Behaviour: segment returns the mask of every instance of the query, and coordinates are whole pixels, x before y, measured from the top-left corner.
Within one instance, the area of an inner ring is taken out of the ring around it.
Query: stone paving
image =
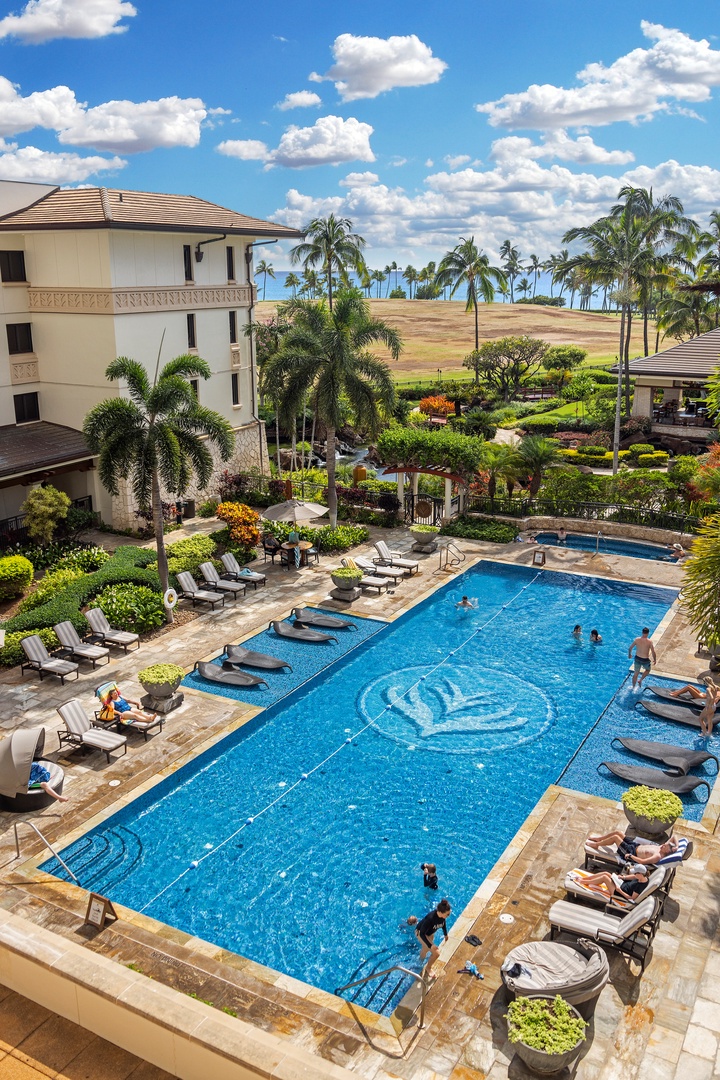
[[[426,1028],[408,1030],[399,1042],[385,1019],[350,1007],[332,996],[123,908],[120,920],[101,933],[79,938],[88,947],[187,993],[193,993],[368,1080],[440,1080],[497,1080],[527,1075],[506,1041],[498,967],[507,951],[523,939],[544,937],[550,904],[562,895],[564,873],[581,860],[582,841],[589,831],[622,822],[615,803],[551,787],[452,929],[450,945],[444,950],[440,977],[429,991]],[[76,696],[91,711],[94,687],[108,674],[132,697],[137,695],[136,671],[150,663],[169,659],[189,668],[199,657],[217,655],[225,640],[240,640],[300,602],[341,606],[326,599],[331,585],[328,571],[340,561],[331,557],[298,572],[261,564],[269,583],[243,600],[145,643],[138,654],[120,655],[106,667],[66,685],[8,672],[0,676],[0,725],[6,730],[43,723],[49,729],[46,745],[66,769],[68,803],[32,816],[50,840],[67,838],[153,784],[255,714],[254,707],[191,691],[182,707],[171,715],[163,733],[146,742],[132,740],[127,755],[107,764],[103,755],[54,751],[55,705]],[[695,824],[681,830],[695,840],[693,856],[680,870],[644,975],[626,959],[611,955],[612,981],[600,997],[587,1050],[574,1073],[581,1080],[719,1078],[720,998],[720,837]],[[43,855],[22,830],[23,863],[16,860],[10,814],[0,814],[0,906],[78,942],[86,895],[33,869]],[[93,1040],[100,1057],[84,1073],[23,1055],[30,1030],[0,1042],[0,1078],[42,1075],[149,1078],[166,1075],[124,1060],[117,1068],[112,1056],[125,1053],[107,1044],[105,1064],[100,1040],[86,1033],[68,1035],[67,1042]],[[682,571],[676,566],[616,556],[595,557],[579,551],[546,549],[548,568],[679,587]],[[445,580],[437,554],[421,558],[422,573],[401,583],[390,595],[364,595],[352,612],[393,619]],[[697,656],[681,615],[675,614],[658,646],[659,670],[693,678],[707,661]],[[481,556],[530,565],[533,548],[518,544],[503,546],[458,541],[469,562]],[[47,1015],[37,1026],[37,1046],[44,1045],[43,1028],[48,1024],[48,1046],[67,1022]],[[456,973],[471,958],[486,977],[482,983]],[[392,547],[409,549],[407,532],[399,530],[388,538]],[[3,1036],[2,1006],[23,1012],[8,994],[0,1004],[0,1040]],[[476,951],[462,940],[471,931],[483,940]],[[502,912],[516,917],[511,927],[498,922]]]

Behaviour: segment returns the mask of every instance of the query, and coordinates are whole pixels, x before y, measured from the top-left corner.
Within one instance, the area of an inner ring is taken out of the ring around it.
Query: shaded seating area
[[[0,807],[15,813],[23,813],[39,810],[51,804],[55,799],[39,785],[30,786],[30,778],[33,762],[40,762],[50,775],[47,783],[58,795],[62,794],[64,782],[64,771],[58,764],[42,758],[45,742],[45,727],[19,728],[0,743]]]
[[[65,726],[65,730],[57,732],[61,749],[66,742],[74,747],[92,750],[97,749],[104,753],[109,764],[111,753],[122,749],[124,755],[127,750],[127,740],[125,736],[95,726],[95,722],[88,719],[79,700],[73,699],[56,708]]]
[[[21,665],[21,672],[23,676],[26,670],[37,670],[41,681],[46,673],[59,677],[63,686],[66,677],[73,675],[78,678],[79,668],[77,663],[50,655],[41,639],[38,635],[30,635],[22,639],[20,643],[27,659]]]
[[[85,616],[93,632],[92,636],[100,639],[101,643],[122,648],[126,653],[131,646],[139,647],[139,634],[133,632],[118,630],[111,627],[103,611],[99,608],[90,608],[85,612]]]
[[[109,648],[82,641],[71,621],[65,621],[53,626],[54,631],[63,649],[74,658],[91,661],[94,670],[98,662],[109,663]]]

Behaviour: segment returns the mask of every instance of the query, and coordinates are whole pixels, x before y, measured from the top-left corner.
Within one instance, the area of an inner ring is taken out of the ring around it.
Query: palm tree
[[[388,297],[391,285],[391,277],[393,269],[397,267],[396,262],[391,264],[387,264],[384,269],[384,273],[388,282],[386,290],[385,298]]]
[[[417,271],[412,265],[408,265],[403,272],[402,275],[408,286],[409,299],[413,299],[413,285],[417,283],[419,275]]]
[[[556,441],[542,436],[531,436],[524,437],[520,444],[517,451],[521,465],[530,475],[529,493],[532,498],[536,495],[541,485],[543,473],[548,467],[562,460]]]
[[[345,218],[337,218],[332,213],[326,218],[314,218],[302,231],[310,238],[289,251],[292,264],[302,263],[305,268],[319,266],[327,278],[329,307],[331,311],[333,304],[333,274],[343,269],[351,268],[361,274],[365,266],[362,252],[365,245],[365,239],[352,232],[352,222]]]
[[[534,299],[535,297],[539,275],[543,267],[543,264],[536,254],[531,254],[529,260],[528,271],[533,273],[533,286],[532,293]]]
[[[300,278],[294,273],[290,271],[286,276],[284,287],[292,289],[292,294],[293,300],[296,296],[296,292],[302,283]]]
[[[380,298],[380,289],[381,285],[386,279],[386,275],[380,270],[374,270],[370,276],[372,281],[376,283],[377,287],[376,298]]]
[[[450,286],[450,294],[451,298],[462,284],[467,286],[466,312],[473,309],[475,318],[475,350],[479,350],[478,295],[487,303],[493,302],[495,290],[493,282],[500,286],[505,280],[503,273],[499,268],[490,265],[488,255],[482,254],[475,244],[474,236],[467,239],[460,237],[461,242],[444,256],[439,266],[436,281],[441,287]]]
[[[355,289],[338,293],[333,311],[323,303],[291,301],[287,310],[293,321],[277,355],[271,362],[271,369],[283,385],[282,414],[295,418],[308,397],[314,400],[319,420],[325,424],[327,444],[328,505],[332,527],[337,525],[337,496],[335,478],[335,431],[344,423],[348,402],[358,426],[372,434],[377,432],[382,418],[391,413],[396,401],[393,379],[388,365],[368,351],[368,346],[378,341],[389,348],[394,360],[401,354],[402,342],[397,332],[383,321],[371,318],[368,304]]]
[[[531,286],[529,281],[526,277],[522,277],[518,283],[518,291],[523,294],[524,297],[527,297],[527,293],[531,291]]]
[[[508,238],[502,244],[500,248],[500,254],[504,261],[502,269],[510,285],[510,291],[511,303],[514,303],[514,283],[515,279],[522,271],[520,260],[519,250],[512,246],[511,242]]]
[[[522,469],[522,463],[517,450],[514,446],[504,443],[486,442],[483,447],[483,458],[482,469],[488,476],[488,493],[492,503],[495,497],[498,482],[515,484]]]
[[[675,287],[670,295],[660,300],[657,305],[657,328],[665,335],[681,341],[700,336],[716,326],[716,301],[708,295],[690,290],[677,289],[678,285],[690,285],[693,279],[686,275],[678,275],[674,280]]]
[[[253,276],[263,275],[263,302],[265,299],[267,277],[269,276],[275,280],[275,274],[272,265],[263,259],[258,263]]]
[[[212,476],[214,464],[208,443],[214,446],[223,462],[229,460],[236,446],[232,426],[218,413],[200,405],[189,379],[210,379],[211,371],[206,361],[197,356],[182,355],[170,361],[158,373],[159,363],[152,384],[143,365],[128,357],[119,357],[108,366],[104,375],[112,383],[125,382],[129,396],[115,396],[95,405],[84,419],[83,432],[89,449],[99,457],[98,467],[101,483],[113,495],[119,495],[119,481],[130,479],[134,497],[140,509],[152,511],[158,559],[158,572],[163,592],[168,589],[168,566],[163,533],[162,488],[172,495],[181,496],[186,492],[194,475],[200,488],[206,487]],[[172,621],[172,611],[168,608],[168,621]]]

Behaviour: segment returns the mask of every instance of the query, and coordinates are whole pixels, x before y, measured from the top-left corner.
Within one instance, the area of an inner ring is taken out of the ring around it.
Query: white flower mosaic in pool
[[[412,749],[457,753],[498,752],[537,739],[556,721],[555,705],[544,691],[524,678],[471,663],[453,661],[435,671],[431,666],[410,668],[385,674],[368,685],[360,696],[360,712],[367,723],[375,718],[374,726],[384,735]]]

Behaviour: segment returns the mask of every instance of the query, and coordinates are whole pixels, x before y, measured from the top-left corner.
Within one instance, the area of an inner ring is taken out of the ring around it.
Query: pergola
[[[458,483],[461,513],[463,508],[466,479],[462,476],[449,470],[433,466],[421,466],[401,464],[397,464],[384,467],[383,475],[397,473],[397,483],[398,501],[402,507],[404,500],[404,488],[406,475],[411,477],[412,489],[413,496],[418,497],[418,479],[421,474],[430,475],[444,479],[445,483],[444,494],[444,516],[448,519],[452,514],[452,483]]]

